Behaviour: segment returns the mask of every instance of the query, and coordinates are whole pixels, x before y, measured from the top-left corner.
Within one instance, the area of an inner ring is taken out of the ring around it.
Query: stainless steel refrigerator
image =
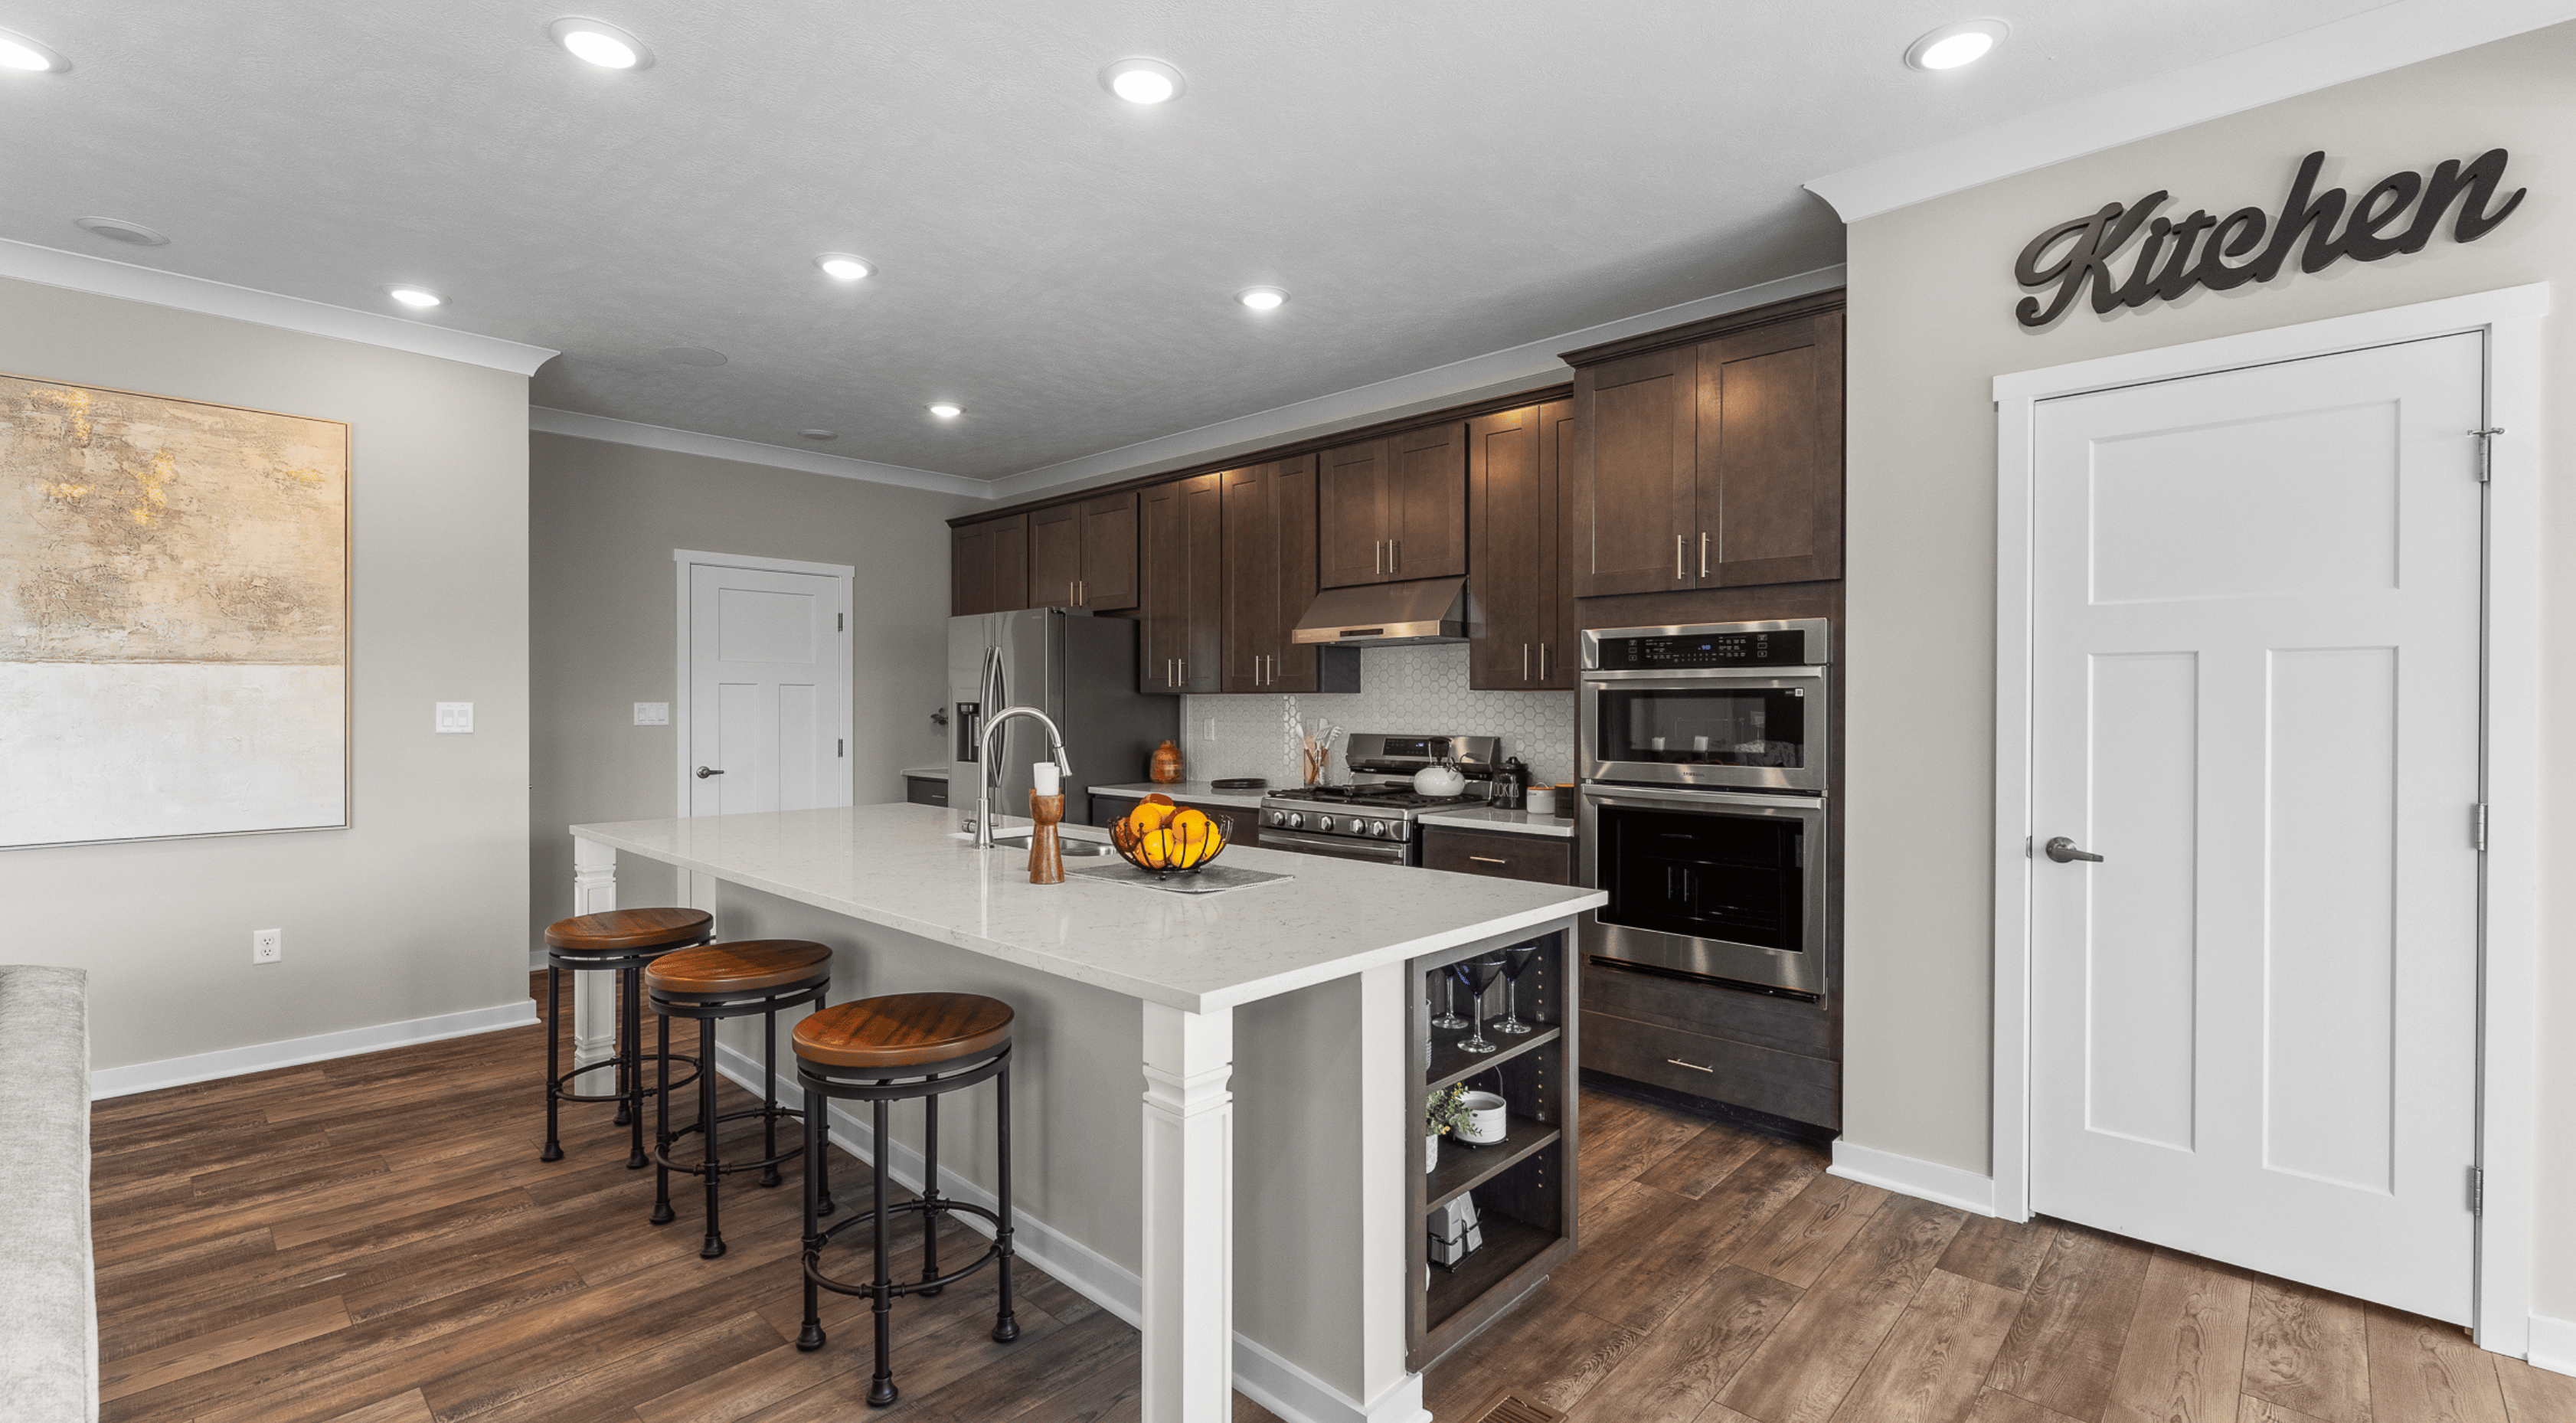
[[[1073,774],[1065,786],[1067,820],[1087,822],[1090,785],[1142,783],[1157,744],[1178,735],[1179,698],[1138,691],[1138,624],[1132,619],[1096,616],[1086,611],[1045,608],[950,618],[949,622],[951,772],[949,803],[960,829],[972,830],[979,776],[989,774],[996,813],[1027,816],[1032,764],[1046,755],[1045,730],[1028,718],[1013,719],[999,731],[991,764],[978,763],[978,745],[986,716],[1007,706],[1028,705],[1045,713],[1059,727]]]

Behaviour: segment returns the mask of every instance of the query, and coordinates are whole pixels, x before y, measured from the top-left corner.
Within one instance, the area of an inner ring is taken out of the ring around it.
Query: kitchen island
[[[1018,1010],[1013,1071],[1029,1102],[1015,1120],[1021,1252],[1141,1327],[1146,1423],[1224,1423],[1236,1385],[1288,1419],[1420,1420],[1422,1148],[1417,1144],[1428,1040],[1418,1022],[1426,972],[1467,954],[1554,933],[1560,956],[1597,891],[1479,879],[1236,847],[1223,863],[1291,877],[1201,897],[1091,879],[1076,871],[1107,860],[1069,856],[1063,885],[1028,884],[1024,847],[976,850],[937,806],[883,806],[576,826],[576,913],[613,908],[618,854],[673,864],[726,938],[799,937],[835,948],[834,999],[933,989],[988,993]],[[943,1133],[943,1186],[966,1200],[990,1201],[990,1127],[970,1101]],[[607,1017],[594,990],[577,1000],[576,1039],[595,1055]],[[1548,1190],[1572,1207],[1573,1135],[1565,1129]],[[894,1174],[917,1182],[919,1162],[899,1131],[886,1147]],[[877,1149],[853,1117],[835,1116],[834,1137],[863,1156]],[[756,1038],[719,1049],[732,1075],[758,1061]],[[1572,1013],[1548,1041],[1570,1048]]]

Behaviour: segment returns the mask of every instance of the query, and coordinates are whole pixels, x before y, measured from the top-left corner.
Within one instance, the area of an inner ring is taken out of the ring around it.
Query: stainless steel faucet
[[[990,797],[1002,769],[994,760],[994,737],[996,732],[1015,717],[1035,718],[1045,728],[1050,754],[1066,784],[1070,784],[1071,768],[1058,729],[1041,710],[1028,706],[1012,706],[992,715],[984,722],[979,738],[979,773],[974,845],[979,848],[992,848],[995,844],[992,825]]]

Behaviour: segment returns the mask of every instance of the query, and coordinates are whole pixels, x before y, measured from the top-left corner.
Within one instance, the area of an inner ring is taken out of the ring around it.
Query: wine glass
[[[1463,1029],[1473,1026],[1469,1019],[1459,1016],[1456,1010],[1456,989],[1459,981],[1452,973],[1443,971],[1438,974],[1446,988],[1445,1005],[1442,1012],[1429,1020],[1429,1026],[1445,1030]]]
[[[1503,1018],[1493,1025],[1497,1033],[1509,1035],[1527,1034],[1534,1031],[1534,1026],[1517,1018],[1516,995],[1517,981],[1538,953],[1539,943],[1533,942],[1512,946],[1501,951],[1504,958],[1503,972],[1506,982],[1506,1012]]]
[[[1470,1034],[1457,1045],[1465,1052],[1480,1055],[1498,1052],[1500,1046],[1484,1039],[1481,1029],[1481,996],[1502,973],[1506,957],[1500,952],[1490,952],[1453,964],[1451,968],[1458,981],[1470,988],[1471,1000]]]

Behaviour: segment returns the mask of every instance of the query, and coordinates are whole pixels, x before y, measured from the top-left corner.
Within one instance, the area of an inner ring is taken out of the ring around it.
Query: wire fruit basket
[[[1147,797],[1137,808],[1110,826],[1110,843],[1129,864],[1163,878],[1175,873],[1194,873],[1218,857],[1233,835],[1233,819],[1178,807],[1160,794]]]

